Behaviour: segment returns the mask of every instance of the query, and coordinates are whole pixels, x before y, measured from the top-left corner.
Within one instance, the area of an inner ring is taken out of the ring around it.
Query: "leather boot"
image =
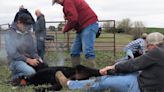
[[[56,78],[62,86],[62,87],[67,88],[68,86],[67,87],[67,82],[70,80],[66,78],[64,74],[60,71],[57,71],[55,75]]]
[[[78,65],[80,65],[81,59],[80,57],[71,57],[72,67],[74,67]]]
[[[92,68],[96,68],[96,61],[95,63],[94,59],[87,59],[86,62],[86,66]]]

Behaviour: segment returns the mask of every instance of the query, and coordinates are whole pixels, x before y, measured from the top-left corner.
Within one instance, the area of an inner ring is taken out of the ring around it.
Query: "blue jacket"
[[[30,31],[26,31],[23,33],[19,31],[18,30],[16,26],[12,25],[11,29],[6,33],[5,38],[5,45],[9,61],[9,63],[18,61],[22,61],[26,62],[27,57],[28,58],[39,59],[39,57],[36,52],[36,47],[34,43],[34,41],[32,35]]]

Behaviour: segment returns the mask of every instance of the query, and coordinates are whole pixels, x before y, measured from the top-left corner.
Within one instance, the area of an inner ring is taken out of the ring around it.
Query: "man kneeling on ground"
[[[5,44],[8,57],[9,63],[9,68],[12,72],[12,78],[14,83],[15,81],[14,85],[18,85],[17,82],[19,82],[19,77],[24,76],[30,76],[36,73],[36,72],[33,67],[33,66],[37,66],[39,63],[39,61],[43,61],[41,59],[36,52],[36,50],[33,38],[29,28],[27,27],[33,23],[30,16],[27,14],[22,14],[20,15],[19,15],[17,20],[16,21],[16,25],[12,25],[12,26],[8,32],[6,33],[5,38]]]

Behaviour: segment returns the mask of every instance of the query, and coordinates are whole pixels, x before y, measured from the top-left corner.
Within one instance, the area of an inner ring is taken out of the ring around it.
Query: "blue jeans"
[[[109,89],[113,92],[140,92],[140,89],[139,88],[137,79],[138,73],[134,73],[132,74],[122,74],[114,76],[112,76],[108,75],[99,77],[95,79],[88,80],[76,81],[69,81],[68,88],[71,89],[78,89],[87,91],[92,92],[99,92]]]
[[[129,57],[133,59],[134,58],[133,51],[129,49],[126,51],[126,57],[124,58],[128,59],[128,56],[131,56]]]
[[[30,76],[36,73],[36,72],[33,68],[23,61],[13,61],[9,66],[10,71],[11,69],[12,75],[12,79],[15,79],[21,76]]]
[[[43,41],[37,40],[37,50],[38,54],[42,59],[43,60],[44,60],[45,48],[45,43],[43,39]]]
[[[94,49],[94,45],[96,37],[96,33],[98,32],[98,23],[96,22],[92,24],[87,27],[80,32],[78,33],[77,34],[71,49],[71,56],[74,57],[79,57],[81,52],[83,52],[85,56],[86,59],[94,59],[95,57]]]

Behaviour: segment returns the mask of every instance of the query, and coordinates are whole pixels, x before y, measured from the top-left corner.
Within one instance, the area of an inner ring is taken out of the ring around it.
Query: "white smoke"
[[[8,63],[7,62],[7,55],[6,50],[4,44],[5,44],[4,35],[3,36],[0,32],[0,65]]]
[[[57,66],[64,66],[65,60],[65,56],[63,52],[65,51],[60,51],[57,55],[58,61],[57,62]]]
[[[64,66],[65,61],[66,57],[64,51],[64,47],[65,49],[64,45],[65,47],[64,42],[54,42],[56,43],[52,43],[55,50],[54,55],[52,58],[50,54],[50,58],[48,55],[48,58],[46,58],[47,63],[51,66]]]
[[[1,48],[0,53],[0,59],[6,59],[7,55],[6,52],[6,50]]]

